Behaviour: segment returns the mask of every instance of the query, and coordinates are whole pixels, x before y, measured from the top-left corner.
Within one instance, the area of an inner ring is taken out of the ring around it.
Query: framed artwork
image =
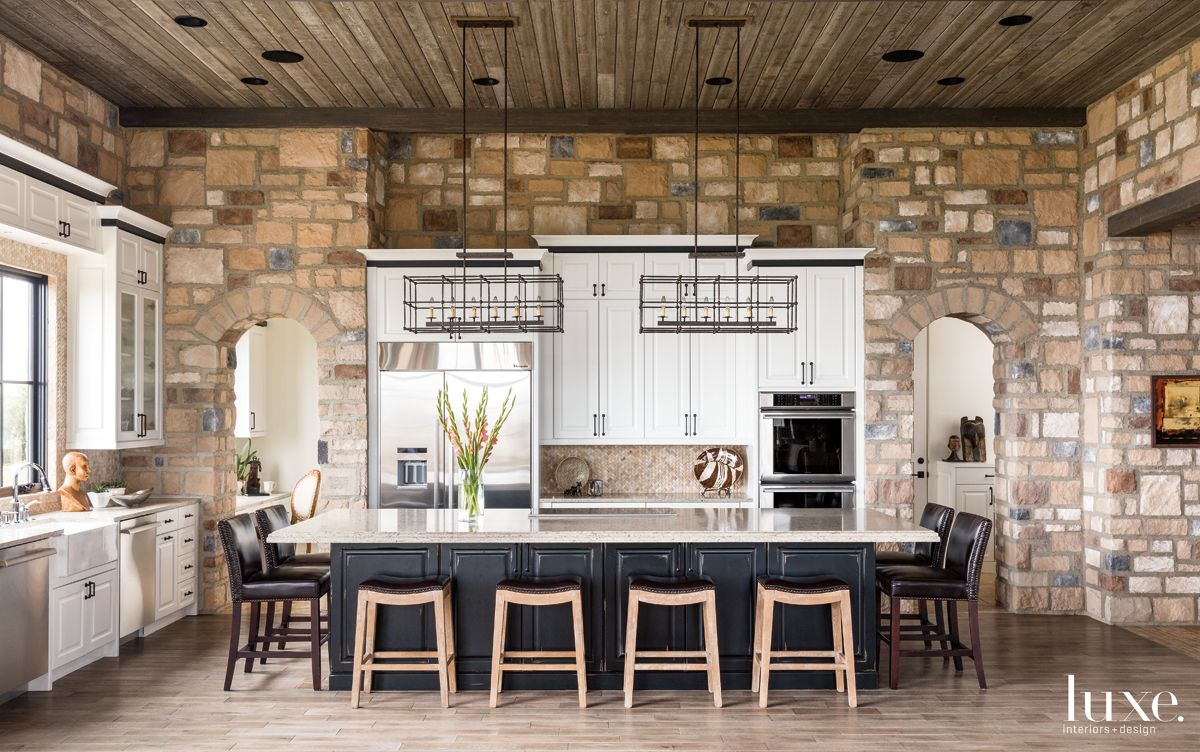
[[[1200,447],[1200,376],[1177,376],[1155,375],[1152,379],[1152,405],[1154,420],[1152,443],[1156,446]]]

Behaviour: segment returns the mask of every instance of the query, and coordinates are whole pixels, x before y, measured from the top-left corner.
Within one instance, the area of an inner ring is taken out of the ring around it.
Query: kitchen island
[[[455,628],[460,689],[488,689],[495,586],[501,578],[577,576],[584,586],[586,655],[591,689],[618,689],[622,682],[627,585],[630,575],[705,576],[715,581],[723,685],[729,689],[749,688],[756,577],[766,574],[793,576],[833,575],[850,584],[859,688],[876,687],[874,544],[936,541],[936,534],[911,523],[862,509],[650,509],[618,514],[549,512],[532,516],[527,510],[488,510],[477,524],[460,521],[456,509],[333,510],[271,534],[270,542],[330,544],[333,553],[330,604],[330,689],[350,689],[357,585],[375,575],[423,577],[444,573],[453,577]],[[567,607],[517,608],[509,616],[508,645],[518,650],[567,650],[573,639]],[[639,645],[652,649],[696,650],[701,644],[700,611],[695,607],[665,610],[650,607],[640,618]],[[432,610],[382,608],[378,628],[380,650],[432,650]],[[791,650],[831,649],[828,607],[784,610],[776,619],[776,644]],[[575,687],[572,673],[538,672],[507,675],[506,686],[516,689]],[[639,673],[638,687],[705,689],[701,673]],[[378,689],[437,689],[436,673],[384,673],[375,678]],[[782,672],[772,675],[772,687],[833,687],[832,672]]]

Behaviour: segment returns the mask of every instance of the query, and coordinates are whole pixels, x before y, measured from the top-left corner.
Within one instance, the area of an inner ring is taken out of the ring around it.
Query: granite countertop
[[[394,543],[398,544],[570,542],[579,543],[823,542],[862,543],[936,542],[938,535],[915,524],[869,510],[781,509],[654,509],[620,514],[544,512],[534,517],[526,510],[488,509],[478,523],[460,522],[458,510],[398,509],[373,510],[333,510],[272,533],[269,540],[275,543]]]
[[[0,527],[0,549],[40,540],[53,536],[103,527],[136,517],[177,508],[200,501],[197,497],[155,495],[150,502],[139,507],[129,508],[114,505],[86,512],[68,512],[58,511],[34,515],[29,523]]]
[[[598,496],[569,496],[562,494],[545,494],[540,496],[540,501],[557,503],[568,502],[585,504],[611,502],[652,504],[658,502],[666,503],[722,504],[733,504],[751,502],[749,496],[737,495],[725,497],[705,496],[698,492],[692,493],[628,494],[615,493]]]

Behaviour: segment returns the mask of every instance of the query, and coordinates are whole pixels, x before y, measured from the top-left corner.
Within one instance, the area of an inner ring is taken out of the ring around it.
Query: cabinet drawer
[[[196,555],[194,549],[190,548],[187,551],[181,552],[177,559],[177,577],[180,581],[195,578],[196,574]]]
[[[959,467],[955,469],[955,477],[957,485],[972,484],[976,485],[983,484],[992,485],[995,477],[995,469],[991,467]]]
[[[176,530],[183,524],[183,509],[173,509],[157,513],[155,517],[159,527],[160,534]]]
[[[187,579],[179,582],[179,590],[176,605],[180,608],[184,608],[192,605],[196,599],[196,580],[193,576]]]

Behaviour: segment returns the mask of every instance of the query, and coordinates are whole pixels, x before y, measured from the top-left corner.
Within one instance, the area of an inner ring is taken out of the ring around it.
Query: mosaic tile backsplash
[[[555,445],[541,447],[541,467],[540,492],[544,495],[559,495],[566,489],[558,488],[554,479],[554,472],[560,461],[568,457],[578,457],[586,461],[591,469],[592,478],[604,480],[604,495],[613,496],[623,494],[696,493],[702,490],[693,473],[693,462],[705,447],[694,445]],[[744,495],[746,491],[744,475],[732,488],[733,495]],[[746,457],[746,448],[742,446],[731,447]]]

